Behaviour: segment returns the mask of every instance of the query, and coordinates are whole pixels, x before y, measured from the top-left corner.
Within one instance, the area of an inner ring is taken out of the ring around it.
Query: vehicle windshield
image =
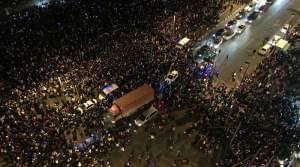
[[[143,114],[141,115],[140,115],[139,119],[143,121],[147,120],[146,119],[145,115]]]
[[[217,44],[221,42],[221,38],[218,38],[214,40],[214,44]]]
[[[170,79],[171,79],[175,78],[171,75],[168,75],[169,80]]]
[[[233,34],[233,32],[231,31],[229,31],[225,33],[225,36],[229,36]]]
[[[230,22],[229,20],[228,25],[232,25],[236,23],[235,22],[234,20],[231,21]]]
[[[223,29],[221,29],[216,32],[216,36],[219,36],[223,34],[225,30]]]

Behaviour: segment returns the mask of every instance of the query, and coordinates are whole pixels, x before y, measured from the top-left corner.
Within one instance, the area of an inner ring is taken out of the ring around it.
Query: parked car
[[[258,12],[263,13],[265,10],[266,12],[267,6],[268,5],[262,5],[258,8]]]
[[[84,103],[83,104],[84,110],[88,110],[92,108],[97,104],[97,100],[95,99],[91,99],[93,100],[89,100]]]
[[[212,47],[216,49],[220,47],[219,46],[223,43],[223,38],[221,37],[217,37],[219,38],[214,38],[212,45]]]
[[[213,37],[216,38],[224,36],[222,35],[227,31],[223,28],[219,29],[218,31],[215,31],[217,32],[213,34]]]
[[[227,23],[226,23],[225,27],[230,30],[234,29],[237,25],[238,21],[237,23],[237,20],[231,20]]]
[[[247,18],[247,22],[250,23],[251,23],[255,20],[256,20],[259,15],[259,12],[255,11],[251,13]]]
[[[158,110],[154,107],[152,105],[149,109],[144,112],[134,121],[136,125],[140,127],[142,126],[156,115],[158,114]]]
[[[280,31],[284,34],[286,34],[288,31],[290,27],[290,25],[289,24],[285,24],[284,26]]]
[[[223,38],[226,40],[228,40],[234,37],[235,34],[234,31],[228,31],[224,34]]]
[[[96,99],[92,99],[90,100],[89,100],[84,103],[74,107],[75,110],[80,112],[82,114],[86,111],[87,111],[96,106],[97,102],[97,101]]]
[[[178,71],[174,70],[172,72],[168,73],[166,79],[165,77],[165,81],[169,84],[170,84],[175,81],[178,77]]]
[[[281,38],[279,35],[274,35],[267,43],[273,46],[275,46],[277,43]]]
[[[236,15],[236,19],[240,20],[244,18],[246,16],[246,12],[247,11],[243,10],[237,13],[239,14]]]
[[[258,52],[259,55],[265,55],[270,52],[272,45],[268,44],[267,44],[263,46]]]
[[[244,30],[245,32],[246,26],[245,24],[244,24],[240,24],[242,25],[239,25],[236,31],[237,34],[241,34]]]

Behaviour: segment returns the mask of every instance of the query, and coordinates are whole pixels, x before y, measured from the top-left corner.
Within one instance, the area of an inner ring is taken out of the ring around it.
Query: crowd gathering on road
[[[96,108],[80,115],[73,107],[97,96],[98,87],[113,83],[120,85],[121,95],[145,83],[155,86],[172,67],[181,72],[180,76],[173,87],[172,96],[166,100],[166,106],[174,106],[178,111],[188,107],[195,116],[193,132],[197,133],[194,144],[203,149],[216,149],[216,143],[220,144],[232,139],[225,157],[216,164],[220,166],[229,166],[248,163],[255,165],[265,164],[282,147],[300,139],[298,131],[290,125],[296,116],[290,102],[285,97],[281,81],[292,78],[295,71],[299,70],[298,61],[294,55],[287,54],[286,59],[281,61],[268,59],[259,66],[253,76],[245,76],[238,88],[228,91],[225,85],[213,88],[211,80],[209,86],[200,84],[187,60],[190,52],[184,49],[180,50],[174,47],[174,42],[196,29],[201,31],[190,38],[195,40],[210,27],[214,26],[218,20],[218,13],[233,3],[246,3],[250,1],[231,1],[227,4],[220,0],[181,0],[175,1],[139,0],[122,3],[115,1],[96,1],[89,0],[61,4],[56,2],[44,8],[34,7],[0,18],[1,48],[4,54],[0,65],[1,106],[0,119],[0,153],[11,156],[19,166],[59,166],[64,163],[68,166],[111,166],[107,153],[118,147],[124,150],[131,137],[130,126],[113,130],[103,127],[102,114],[110,105],[109,101],[98,103]],[[79,140],[78,129],[82,129],[79,136],[90,135],[95,130],[105,136],[85,152],[75,151],[73,141]],[[216,134],[209,130],[210,126],[225,127]],[[238,126],[237,133],[232,133],[232,128]],[[256,153],[252,158],[246,159]]]

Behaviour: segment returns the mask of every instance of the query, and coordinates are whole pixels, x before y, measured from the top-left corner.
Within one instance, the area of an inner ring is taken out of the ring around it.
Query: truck
[[[112,123],[113,125],[117,121],[121,119],[129,116],[134,113],[139,109],[148,104],[154,100],[154,94],[155,96],[154,89],[150,86],[146,84],[145,84],[141,86],[124,95],[116,100],[114,100],[112,105],[108,110],[104,117],[104,121],[109,124]]]

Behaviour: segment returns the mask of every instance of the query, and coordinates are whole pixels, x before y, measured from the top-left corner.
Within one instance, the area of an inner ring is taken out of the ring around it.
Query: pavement
[[[262,48],[263,41],[266,37],[270,37],[278,33],[285,23],[288,23],[293,25],[300,19],[298,12],[292,12],[291,8],[296,10],[300,8],[300,2],[296,0],[276,0],[276,2],[264,13],[260,16],[240,35],[236,36],[232,39],[223,43],[220,47],[221,53],[219,56],[217,56],[215,61],[216,69],[219,73],[219,76],[216,80],[217,84],[223,82],[229,85],[233,85],[232,81],[232,75],[235,71],[238,75],[238,80],[241,80],[244,73],[240,71],[240,67],[243,66],[245,70],[245,61],[250,63],[247,73],[251,73],[261,61],[263,57],[256,55],[258,54],[253,55],[253,49],[259,50],[261,46]],[[227,54],[229,57],[228,61],[226,58]]]

